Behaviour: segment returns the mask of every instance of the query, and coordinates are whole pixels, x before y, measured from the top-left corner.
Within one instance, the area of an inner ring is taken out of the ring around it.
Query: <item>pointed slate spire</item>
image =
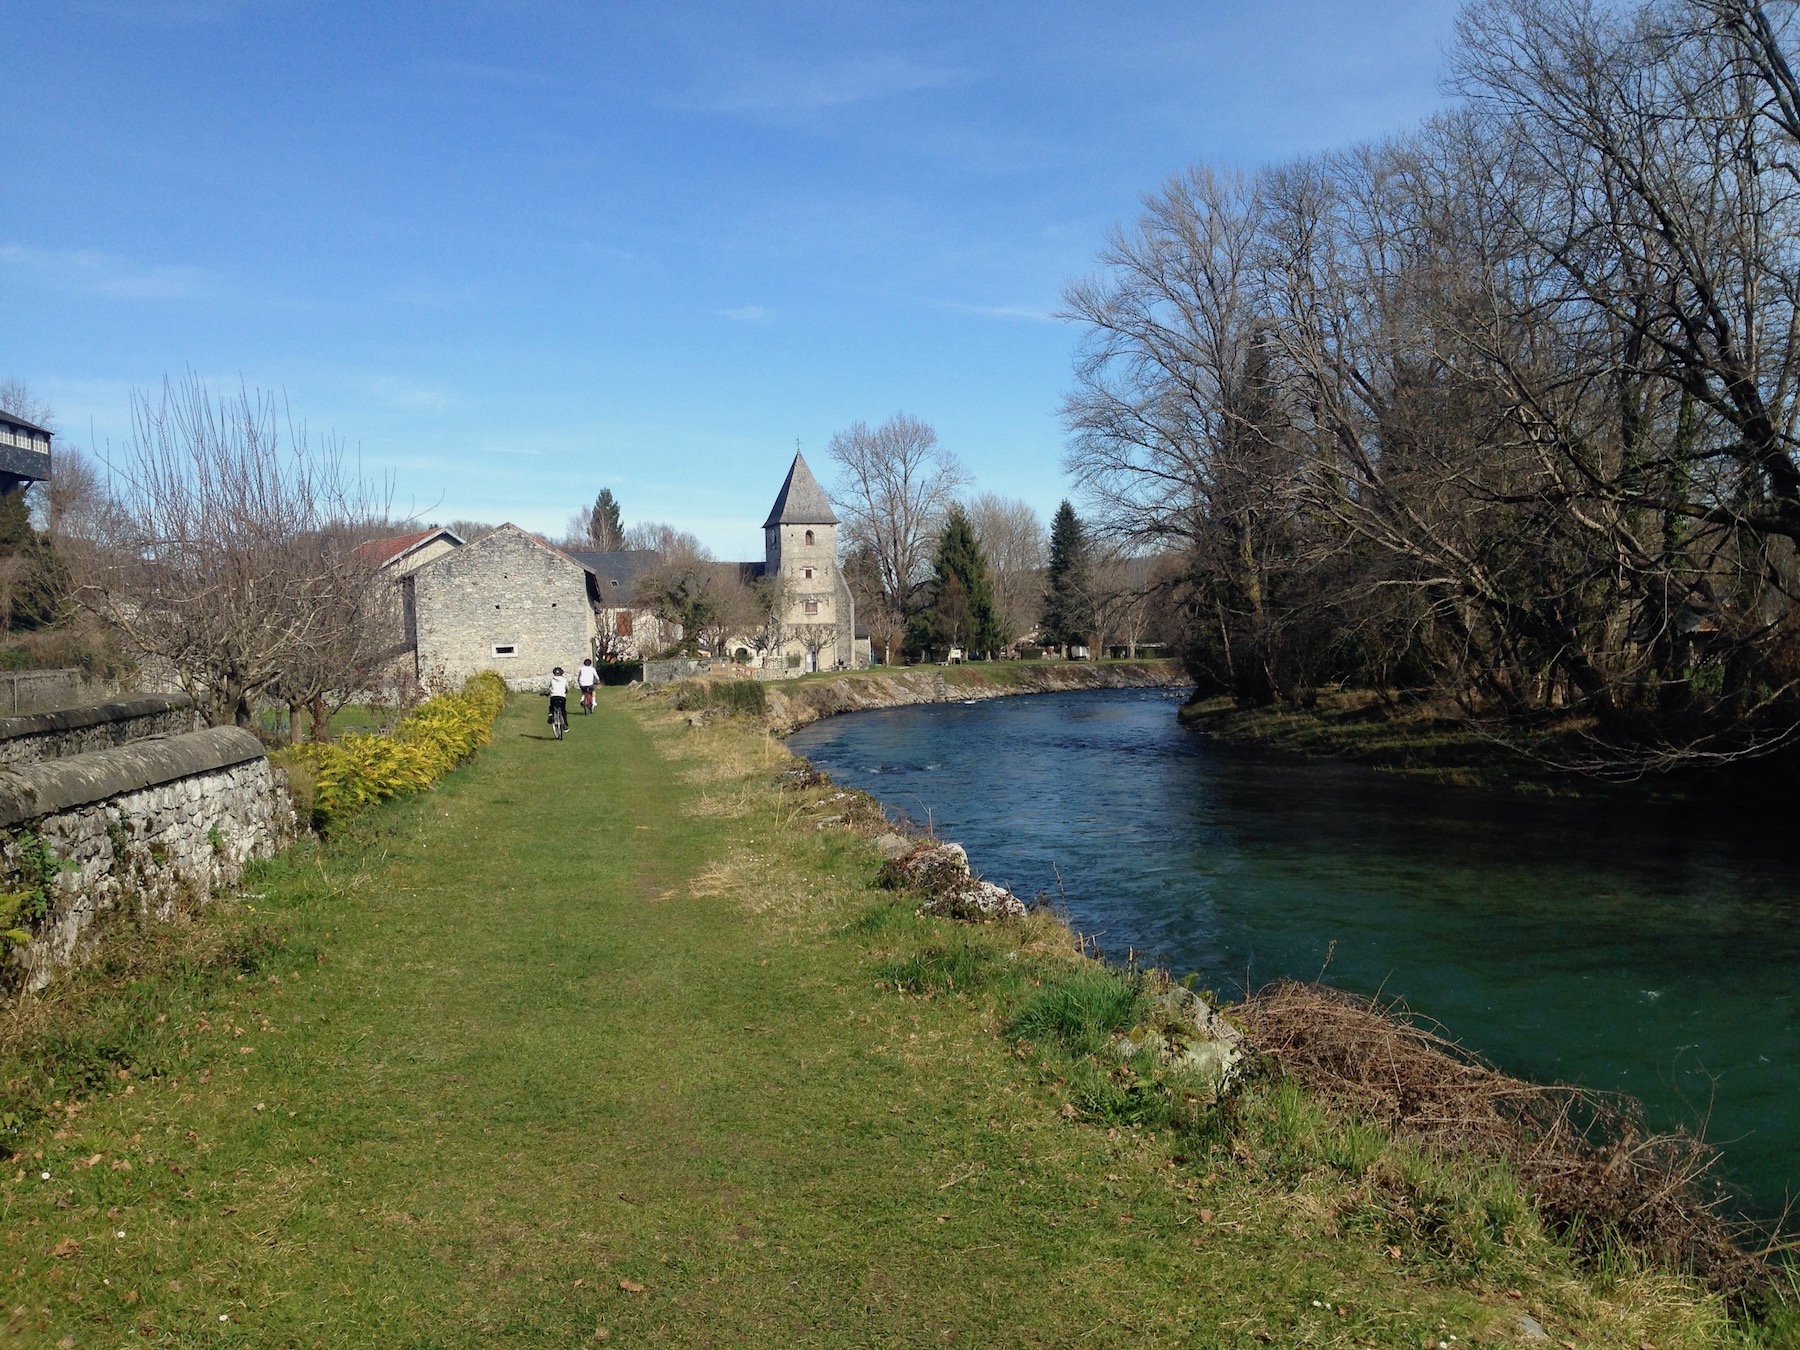
[[[796,453],[788,474],[764,525],[764,529],[783,524],[837,525],[838,520],[831,508],[827,497],[800,454]]]

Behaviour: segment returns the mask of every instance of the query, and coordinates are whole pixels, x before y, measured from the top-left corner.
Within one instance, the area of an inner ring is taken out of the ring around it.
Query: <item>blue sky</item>
[[[1059,406],[1077,333],[1050,317],[1065,283],[1088,270],[1108,226],[1134,216],[1140,195],[1189,162],[1246,167],[1401,130],[1442,104],[1439,74],[1456,7],[1447,0],[1035,4],[477,3],[299,3],[292,0],[11,0],[0,10],[8,209],[0,221],[0,368],[55,404],[66,438],[118,448],[128,431],[128,392],[185,370],[284,391],[295,412],[359,450],[366,470],[393,473],[398,506],[435,520],[470,516],[559,532],[570,512],[610,485],[632,519],[670,520],[728,556],[760,556],[760,523],[797,441],[828,484],[825,444],[843,426],[905,410],[932,423],[985,489],[1025,497],[1047,513],[1065,491]]]

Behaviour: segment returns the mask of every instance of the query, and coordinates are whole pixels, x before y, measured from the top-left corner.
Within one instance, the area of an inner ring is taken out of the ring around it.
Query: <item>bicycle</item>
[[[554,739],[559,741],[564,738],[567,727],[567,717],[565,709],[561,705],[552,707],[549,720]]]
[[[583,689],[580,702],[583,715],[590,715],[594,712],[596,693],[596,686],[589,686]]]

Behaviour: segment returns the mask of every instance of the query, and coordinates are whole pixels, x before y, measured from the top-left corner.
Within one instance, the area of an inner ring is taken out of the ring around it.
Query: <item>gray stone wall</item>
[[[420,680],[454,686],[481,670],[497,670],[513,689],[541,689],[551,669],[558,664],[571,672],[592,654],[595,629],[585,569],[512,525],[505,525],[476,541],[422,566],[413,575]]]
[[[90,684],[80,669],[65,669],[0,672],[0,716],[67,707],[92,695]]]
[[[10,952],[11,982],[35,990],[46,985],[57,967],[67,965],[95,925],[110,916],[165,921],[240,878],[248,861],[270,855],[295,836],[295,816],[284,787],[252,736],[235,728],[219,728],[85,755],[77,759],[0,772],[0,863],[14,888],[30,883],[19,875],[24,839],[36,835],[64,865],[51,882],[52,905],[29,944]],[[49,808],[45,814],[29,814],[35,805]]]
[[[187,695],[155,695],[123,699],[73,709],[0,717],[0,767],[11,767],[63,758],[151,737],[176,735],[197,729],[199,722]]]

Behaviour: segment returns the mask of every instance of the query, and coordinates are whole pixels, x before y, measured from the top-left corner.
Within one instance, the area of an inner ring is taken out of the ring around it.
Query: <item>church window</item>
[[[804,601],[804,612],[808,615],[816,615],[819,611],[819,603],[816,601]]]
[[[814,544],[814,533],[810,530],[806,530],[804,537],[805,544],[810,546]]]
[[[814,577],[814,569],[810,567],[803,568],[803,578],[807,580],[812,580]]]

